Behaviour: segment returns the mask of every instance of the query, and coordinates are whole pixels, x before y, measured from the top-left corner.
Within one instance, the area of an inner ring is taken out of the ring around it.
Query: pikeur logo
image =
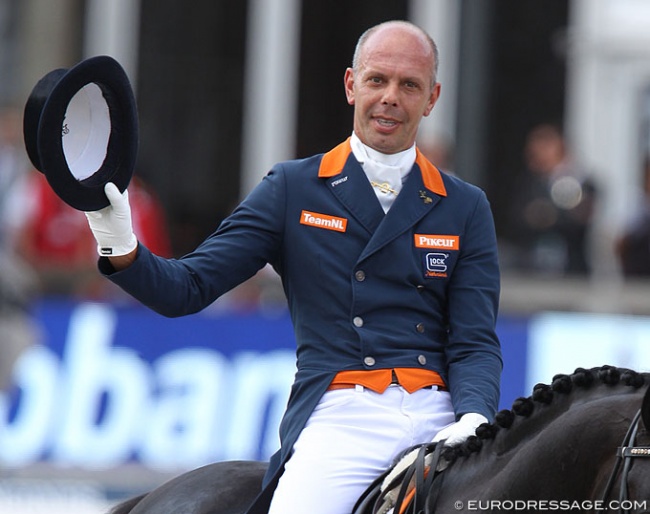
[[[345,232],[347,227],[347,219],[324,214],[316,213],[304,210],[301,213],[300,224],[341,232]]]
[[[347,181],[348,180],[348,176],[346,176],[342,178],[334,181],[332,183],[332,187],[334,187],[338,185]]]
[[[419,234],[415,234],[414,237],[415,246],[418,248],[434,249],[459,250],[459,236],[453,235],[439,235]]]

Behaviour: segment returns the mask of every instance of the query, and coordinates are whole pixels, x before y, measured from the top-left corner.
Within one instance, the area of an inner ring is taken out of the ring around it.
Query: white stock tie
[[[415,160],[415,146],[405,151],[391,155],[383,154],[372,149],[363,144],[353,132],[351,140],[351,145],[354,155],[360,163],[385,213],[389,210],[402,188],[403,182],[409,174]]]
[[[385,213],[388,211],[402,187],[401,175],[399,166],[390,166],[374,160],[369,159],[364,163],[363,167]]]

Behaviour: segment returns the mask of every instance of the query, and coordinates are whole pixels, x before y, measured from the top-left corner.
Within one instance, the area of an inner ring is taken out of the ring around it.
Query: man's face
[[[435,84],[432,89],[433,61],[432,50],[426,41],[418,34],[402,27],[386,27],[371,35],[362,48],[356,73],[350,67],[346,71],[344,81],[348,103],[354,106],[354,131],[363,143],[382,153],[391,154],[406,150],[414,144],[421,119],[431,112],[440,94],[440,84]]]

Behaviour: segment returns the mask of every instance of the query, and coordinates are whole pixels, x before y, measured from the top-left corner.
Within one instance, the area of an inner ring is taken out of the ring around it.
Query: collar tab
[[[441,173],[420,151],[420,150],[416,148],[416,158],[415,162],[420,168],[424,184],[427,189],[441,196],[447,196],[446,188],[445,188]]]
[[[337,175],[341,173],[347,161],[352,150],[350,142],[351,138],[349,136],[345,141],[323,155],[319,168],[318,176],[321,178],[329,178]],[[445,188],[441,173],[416,147],[416,156],[415,163],[419,166],[425,187],[432,192],[442,196],[448,196]]]
[[[322,156],[318,176],[321,178],[328,178],[340,174],[344,167],[351,152],[352,153],[349,136],[346,140]]]

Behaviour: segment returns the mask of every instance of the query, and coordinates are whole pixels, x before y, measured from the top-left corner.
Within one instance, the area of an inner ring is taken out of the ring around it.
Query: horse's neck
[[[485,441],[480,451],[458,459],[444,472],[441,501],[449,500],[449,512],[453,511],[453,500],[492,499],[579,499],[595,498],[604,487],[603,478],[612,467],[617,447],[621,442],[640,399],[628,389],[619,394],[605,394],[597,390],[560,396],[548,405],[535,405],[535,412],[528,418],[517,417],[511,428],[501,428],[494,439]]]

